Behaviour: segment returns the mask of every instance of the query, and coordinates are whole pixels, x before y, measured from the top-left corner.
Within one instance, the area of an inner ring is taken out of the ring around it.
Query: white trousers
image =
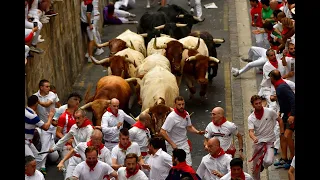
[[[114,5],[115,9],[118,9],[122,6],[133,8],[135,7],[135,0],[119,0],[121,1],[116,1]]]
[[[268,49],[270,47],[268,39],[268,37],[267,33],[263,33],[259,34],[255,34],[256,45],[259,47],[265,48]],[[263,28],[255,27],[258,30],[263,30]]]
[[[186,153],[186,163],[190,166],[192,166],[192,160],[191,156],[190,147],[188,143],[189,142],[185,142],[183,145],[179,146],[176,147],[179,149],[183,149]],[[172,152],[173,150],[170,144],[166,142],[167,153],[172,156],[173,154]]]
[[[280,147],[280,129],[279,124],[277,121],[276,124],[274,128],[274,132],[276,137],[276,141],[274,143],[274,148],[278,149],[279,151]]]
[[[30,50],[29,46],[25,45],[25,57],[26,59]]]
[[[95,39],[98,44],[101,44],[101,37],[99,31],[98,24],[100,19],[100,15],[96,16],[94,16],[93,23],[93,24],[95,28],[94,29],[94,33],[93,31],[94,37]]]
[[[64,146],[60,152],[61,152],[61,159],[63,159],[69,152],[69,150],[67,150],[67,146]],[[69,163],[69,159],[64,162],[64,167],[67,168]],[[63,171],[63,175],[66,180],[66,171]]]
[[[255,46],[251,46],[248,53],[248,59],[254,60],[253,61],[246,64],[243,68],[239,70],[239,75],[246,72],[252,68],[257,67],[262,68],[266,61],[267,62],[268,60],[266,56],[266,53],[267,49]]]
[[[66,168],[66,174],[65,179],[72,176],[74,170],[77,165],[82,162],[82,159],[79,157],[73,156],[69,159],[69,163],[67,167]]]
[[[40,138],[41,142],[41,151],[47,151],[55,144],[54,137],[56,136],[55,131],[56,133],[56,127],[55,127],[51,125],[49,129],[47,131],[43,130],[41,130]],[[42,157],[42,161],[41,168],[45,168],[45,164],[47,160],[48,155],[51,161],[57,161],[59,157],[59,155],[57,151],[53,151],[55,152],[43,154]]]
[[[267,150],[265,156],[264,156],[262,164],[266,170],[271,164],[272,166],[274,159],[274,157],[273,142],[268,142],[267,145]],[[261,147],[263,147],[264,144],[262,143],[258,143],[260,144],[253,144],[252,148],[254,149],[253,155],[257,153]],[[263,153],[263,151],[260,151],[260,152],[253,161],[253,167],[254,169],[259,160],[259,158]],[[256,172],[252,174],[253,179],[258,180],[260,180],[260,167]]]
[[[39,170],[40,170],[42,162],[42,155],[38,155],[39,152],[38,151],[32,142],[31,144],[30,141],[26,140],[25,141],[25,156],[31,155],[32,156],[35,158],[37,165],[36,169],[37,168]]]
[[[191,0],[190,2],[190,6],[193,7],[195,7],[196,11],[196,16],[199,18],[203,17],[202,16],[202,9],[201,0]]]

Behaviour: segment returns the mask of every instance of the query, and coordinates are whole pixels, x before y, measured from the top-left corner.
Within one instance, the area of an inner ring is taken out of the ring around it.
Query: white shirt
[[[70,138],[74,137],[74,141],[72,143],[73,148],[81,142],[85,142],[89,141],[93,131],[93,127],[90,125],[85,126],[87,127],[78,128],[78,127],[75,123],[70,129],[68,133],[64,136],[53,146],[53,150],[56,150],[61,149]]]
[[[170,170],[172,166],[172,156],[171,156],[160,148],[154,155],[150,155],[149,159],[147,160],[147,164],[150,165],[150,172],[149,179],[152,180],[165,180],[168,175]]]
[[[135,142],[131,142],[131,144],[124,153],[120,147],[119,149],[119,144],[118,144],[114,147],[113,148],[111,154],[112,159],[116,159],[117,160],[117,164],[122,165],[124,164],[124,161],[127,154],[131,153],[135,153],[138,157],[141,156],[141,153],[139,145]]]
[[[119,142],[119,133],[122,126],[118,129],[117,126],[118,122],[123,122],[124,120],[128,122],[131,125],[135,124],[137,122],[123,111],[123,110],[120,109],[119,108],[117,117],[112,114],[112,113],[107,111],[103,114],[101,123],[102,131],[104,135],[104,140],[107,141]]]
[[[104,146],[101,150],[99,154],[98,155],[98,160],[99,160],[108,164],[111,166],[112,164],[111,157],[111,153],[109,149]],[[74,149],[75,152],[79,154],[80,154],[80,155],[82,159],[82,161],[85,161],[86,160],[85,151],[88,146],[87,143],[89,142],[80,142]]]
[[[82,22],[87,23],[87,15],[86,17],[87,13],[91,13],[91,22],[93,19],[93,15],[95,15],[91,12],[87,12],[87,5],[84,4],[84,1],[81,1],[81,6],[80,19]]]
[[[64,104],[66,105],[63,105],[58,108],[57,107],[53,118],[54,120],[58,120],[62,113],[64,113],[67,108],[68,108],[68,104]]]
[[[93,0],[92,2],[93,8],[93,12],[94,16],[99,15],[100,15],[99,8],[99,0]]]
[[[73,172],[73,176],[80,178],[78,179],[81,180],[99,180],[108,179],[104,176],[109,175],[115,170],[111,167],[111,166],[106,163],[99,161],[98,162],[94,168],[94,170],[92,171],[90,171],[90,167],[87,165],[85,161],[83,161],[76,166]]]
[[[291,165],[294,169],[295,167],[295,155],[292,160]]]
[[[142,152],[148,152],[148,139],[151,138],[150,132],[148,128],[146,129],[148,130],[144,130],[134,126],[135,127],[133,127],[129,129],[129,133],[130,141],[135,142],[139,145],[141,153]]]
[[[214,122],[210,122],[207,126],[205,130],[205,135],[204,133],[205,138],[209,139],[213,137],[217,137],[220,141],[220,144],[221,148],[225,151],[230,147],[232,143],[233,137],[232,135],[236,135],[238,134],[238,130],[236,125],[233,123],[229,121],[227,121],[220,126],[217,126],[212,123]]]
[[[264,108],[264,112],[262,117],[261,120],[258,120],[255,115],[254,112],[249,115],[248,120],[248,130],[253,129],[254,131],[255,136],[258,138],[258,142],[274,142],[276,139],[274,132],[274,128],[276,124],[278,116],[278,115],[273,109],[262,107]]]
[[[280,31],[278,32],[282,32],[283,31],[283,27],[281,22],[279,21],[272,27],[274,28],[278,30]]]
[[[285,74],[287,74],[292,71],[295,73],[295,58],[291,57],[285,57],[285,59],[287,63],[287,65],[285,67]],[[295,82],[295,75],[294,73],[293,77],[287,78],[289,80],[293,82]]]
[[[143,171],[139,170],[135,175],[131,176],[128,178],[126,177],[127,173],[126,172],[126,167],[120,167],[117,172],[118,174],[118,180],[148,180],[148,178]]]
[[[40,91],[38,90],[39,91],[34,94],[34,96],[35,94],[38,98],[40,102],[45,102],[49,101],[49,100],[53,102],[49,107],[44,107],[39,104],[37,107],[37,111],[38,115],[42,121],[47,122],[48,120],[48,116],[50,112],[50,108],[51,109],[55,108],[55,103],[57,102],[56,95],[52,92],[50,90],[48,94],[44,96],[40,95]]]
[[[266,60],[268,61],[264,64],[263,69],[263,78],[260,85],[264,87],[270,87],[270,89],[272,84],[270,78],[269,76],[268,76],[271,71],[275,69],[278,69],[280,71],[281,75],[284,75],[285,71],[285,69],[283,65],[282,64],[282,60],[277,60],[278,62],[278,68],[276,68],[271,64],[269,60]]]
[[[25,110],[25,139],[32,140],[34,136],[34,134],[30,132],[33,131],[34,131],[36,127],[40,127],[44,125],[44,122],[40,119],[39,118],[34,110],[29,107],[26,107]]]
[[[231,170],[230,172],[226,174],[222,177],[221,176],[220,180],[230,180],[231,178]],[[252,176],[249,174],[245,172],[244,171],[245,179],[246,180],[253,180]]]
[[[212,174],[211,172],[214,170],[215,170],[223,174],[224,175],[228,173],[231,169],[230,168],[230,161],[232,160],[232,156],[228,154],[225,154],[217,158],[213,158],[210,154],[207,154],[207,155],[203,157],[199,166],[196,172],[199,176],[201,179],[210,180],[217,180],[221,179],[219,177]]]
[[[162,127],[162,129],[166,130],[169,137],[177,146],[181,146],[187,143],[188,138],[187,137],[187,126],[191,126],[192,125],[191,120],[189,114],[185,117],[187,118],[183,118],[177,114],[173,111],[167,116],[167,117]]]
[[[34,175],[30,176],[27,176],[25,173],[25,180],[45,180],[44,176],[43,175],[40,171],[36,169]]]

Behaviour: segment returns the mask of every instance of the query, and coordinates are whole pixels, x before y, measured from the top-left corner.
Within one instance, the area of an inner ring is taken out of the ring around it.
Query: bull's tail
[[[85,103],[92,102],[94,98],[94,96],[89,97],[90,95],[90,91],[92,87],[92,83],[89,83],[85,94],[85,98],[83,99],[85,99]]]

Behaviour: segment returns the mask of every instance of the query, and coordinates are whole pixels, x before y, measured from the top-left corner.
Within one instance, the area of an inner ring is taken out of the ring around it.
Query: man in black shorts
[[[287,169],[291,168],[290,167],[291,161],[293,158],[295,154],[294,149],[294,143],[293,138],[292,138],[295,127],[295,95],[294,93],[288,84],[281,78],[281,73],[276,69],[272,70],[269,74],[271,81],[274,86],[276,90],[276,95],[280,108],[280,114],[283,114],[282,119],[284,124],[285,132],[281,134],[280,138],[281,154],[281,159],[273,164],[276,166],[282,165]],[[290,153],[290,157],[288,160],[287,155],[287,149],[289,147]]]

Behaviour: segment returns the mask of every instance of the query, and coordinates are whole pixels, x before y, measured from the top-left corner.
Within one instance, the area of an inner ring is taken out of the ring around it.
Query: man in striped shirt
[[[45,123],[41,120],[35,111],[37,110],[38,102],[38,98],[36,95],[32,95],[28,98],[27,102],[27,106],[25,109],[25,156],[31,155],[31,156],[35,157],[35,158],[37,162],[37,169],[40,169],[41,164],[42,160],[42,156],[38,155],[38,151],[32,142],[32,141],[34,134],[35,128],[38,127],[45,131],[48,130],[51,124],[53,116],[54,116],[55,110],[54,108],[50,109],[50,111],[47,122]]]

